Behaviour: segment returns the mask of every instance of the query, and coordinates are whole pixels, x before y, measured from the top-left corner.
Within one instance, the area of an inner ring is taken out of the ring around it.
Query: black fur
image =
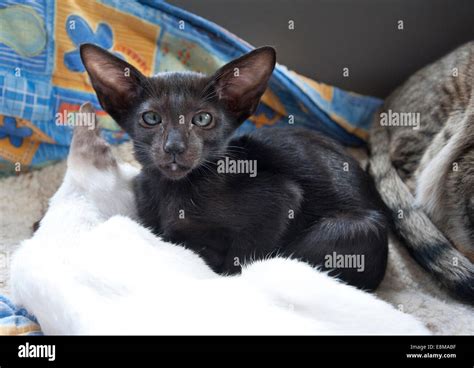
[[[240,269],[234,266],[235,258],[246,260],[278,254],[300,258],[314,265],[323,265],[325,256],[335,251],[339,254],[365,254],[366,268],[365,272],[358,272],[354,269],[341,269],[331,272],[349,283],[367,289],[374,289],[383,277],[386,265],[387,251],[387,224],[378,195],[371,181],[354,160],[348,157],[338,145],[327,138],[303,129],[291,128],[283,129],[275,128],[257,131],[253,134],[235,138],[230,141],[231,147],[241,147],[231,155],[237,159],[258,159],[258,175],[254,178],[244,175],[221,175],[216,172],[216,165],[209,166],[212,172],[196,170],[188,176],[189,180],[171,181],[165,178],[155,168],[145,168],[137,180],[136,192],[138,201],[139,214],[145,224],[170,241],[183,244],[201,253],[214,270],[221,272],[234,273]],[[184,210],[185,220],[179,218],[179,210]],[[289,210],[294,210],[294,219],[289,219]],[[344,171],[345,162],[349,164],[350,170]]]
[[[325,257],[335,252],[339,255],[357,255],[365,257],[365,270],[361,272],[354,268],[331,268],[331,273],[350,284],[369,290],[376,288],[384,276],[387,258],[387,222],[383,204],[370,178],[337,143],[314,132],[295,127],[262,129],[248,135],[234,137],[233,132],[255,109],[269,79],[274,63],[274,52],[268,48],[257,50],[223,67],[213,76],[177,73],[162,75],[147,79],[141,76],[120,82],[131,85],[119,89],[130,94],[128,99],[123,96],[116,103],[104,76],[96,76],[97,62],[111,69],[114,63],[123,68],[124,62],[91,46],[81,50],[86,67],[103,106],[132,137],[137,159],[144,167],[135,184],[138,211],[142,222],[166,240],[183,245],[198,252],[216,272],[232,274],[240,271],[241,265],[252,260],[279,255],[294,257],[325,269]],[[247,174],[223,174],[217,172],[217,162],[226,157],[236,160],[257,160],[257,176],[252,178]],[[177,116],[184,116],[186,123],[194,113],[202,110],[211,112],[216,124],[208,130],[177,123]],[[159,112],[163,120],[159,126],[145,129],[140,121],[142,112],[150,110]],[[171,155],[162,149],[171,136],[185,147],[184,152]],[[246,79],[235,80],[229,75],[238,66]],[[180,166],[172,172],[166,164],[171,162]],[[253,82],[252,73],[259,74]]]

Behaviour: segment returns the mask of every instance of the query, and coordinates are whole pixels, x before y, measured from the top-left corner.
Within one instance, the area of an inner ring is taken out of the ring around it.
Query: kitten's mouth
[[[186,176],[192,169],[191,167],[181,165],[175,162],[173,162],[163,165],[159,165],[160,170],[169,178],[175,180],[181,179],[182,178]]]

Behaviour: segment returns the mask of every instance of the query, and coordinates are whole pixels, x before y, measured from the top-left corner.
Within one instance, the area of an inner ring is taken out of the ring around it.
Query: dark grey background
[[[272,45],[277,48],[279,62],[298,72],[323,82],[361,93],[384,97],[408,76],[422,66],[434,60],[462,43],[474,39],[474,0],[170,0],[169,2],[215,22],[224,27],[255,46]],[[295,20],[295,31],[288,30],[288,20]],[[397,20],[404,20],[404,31],[397,30]],[[344,67],[349,67],[350,76],[346,79],[341,72]]]

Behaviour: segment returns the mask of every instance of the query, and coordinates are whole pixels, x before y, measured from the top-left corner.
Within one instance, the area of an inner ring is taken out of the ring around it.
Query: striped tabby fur
[[[470,303],[474,303],[474,204],[474,41],[470,41],[439,60],[417,72],[389,96],[374,122],[370,137],[370,171],[384,200],[392,212],[395,231],[421,266],[432,274],[457,296]],[[389,125],[382,118],[388,113],[412,113],[410,124]],[[418,112],[419,120],[417,130],[415,117]]]

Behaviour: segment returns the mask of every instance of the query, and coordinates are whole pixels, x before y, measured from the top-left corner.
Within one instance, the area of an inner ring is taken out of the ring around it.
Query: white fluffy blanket
[[[385,279],[376,293],[383,299],[424,322],[431,331],[436,334],[457,334],[474,335],[474,308],[460,303],[449,297],[430,276],[425,273],[410,257],[401,244],[392,237],[390,241],[389,263]],[[38,171],[0,180],[0,294],[9,294],[8,287],[9,259],[19,242],[31,236],[33,223],[38,221],[47,209],[48,201],[60,185],[65,171],[65,163],[61,162]],[[130,143],[115,148],[115,153],[125,161],[133,162]]]

